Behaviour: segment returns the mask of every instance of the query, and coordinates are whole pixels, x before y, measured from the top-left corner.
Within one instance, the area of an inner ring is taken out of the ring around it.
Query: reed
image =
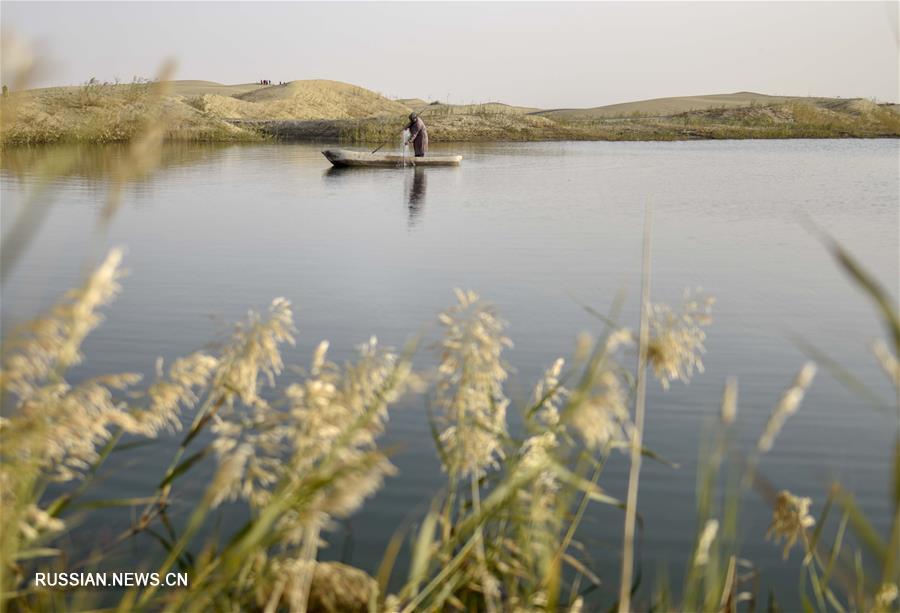
[[[435,443],[447,480],[411,536],[410,573],[402,589],[387,593],[394,560],[387,556],[378,583],[367,583],[356,604],[378,610],[582,610],[586,589],[601,583],[576,540],[589,505],[610,505],[624,510],[626,555],[633,545],[640,460],[654,455],[642,447],[645,371],[667,387],[673,378],[688,381],[703,349],[696,332],[710,321],[708,303],[689,297],[678,316],[646,299],[640,335],[612,324],[590,350],[577,349],[569,367],[562,358],[548,368],[523,411],[525,436],[511,435],[506,425],[504,325],[491,306],[471,291],[457,291],[457,303],[438,317],[445,330],[436,377],[413,373],[410,349],[400,353],[381,348],[374,338],[360,345],[357,359],[340,367],[327,359],[327,343],[320,344],[301,377],[281,384],[285,369],[279,348],[296,335],[290,304],[276,298],[266,316],[251,314],[219,353],[200,352],[158,367],[158,379],[147,386],[133,373],[115,373],[79,382],[67,381],[67,371],[82,360],[81,344],[102,322],[101,312],[119,293],[121,253],[113,250],[78,290],[5,341],[1,385],[5,406],[15,407],[3,417],[1,479],[6,526],[2,538],[4,607],[15,610],[40,609],[51,594],[28,583],[32,573],[76,552],[66,550],[66,534],[85,510],[113,504],[138,511],[134,525],[89,564],[95,564],[140,534],[163,534],[159,573],[182,567],[191,575],[191,587],[160,594],[154,586],[125,593],[119,608],[202,610],[213,607],[305,610],[316,589],[316,551],[332,519],[352,515],[395,471],[376,439],[386,426],[390,406],[409,388],[433,380]],[[805,365],[777,403],[755,449],[740,463],[742,474],[717,493],[718,477],[734,454],[730,434],[738,412],[736,382],[726,384],[720,420],[701,455],[697,542],[690,553],[680,608],[687,610],[738,610],[740,603],[757,600],[752,563],[742,559],[736,534],[740,494],[750,487],[774,506],[768,537],[782,541],[785,558],[797,545],[802,549],[803,602],[813,609],[882,611],[896,609],[897,515],[888,537],[879,536],[847,490],[835,484],[816,518],[811,498],[778,489],[758,472],[756,457],[769,451],[813,380],[814,367]],[[150,438],[183,430],[183,442],[155,492],[128,500],[82,502],[109,456],[125,448],[122,436]],[[168,504],[199,459],[215,457],[218,470],[179,533],[168,518]],[[222,504],[245,504],[250,512],[247,524],[225,543],[196,541]],[[618,450],[630,455],[632,469],[628,499],[620,502],[603,492],[600,476],[609,457]],[[618,608],[629,611],[659,606],[670,590],[644,595],[624,564]],[[883,294],[854,268],[849,255],[835,247],[848,272],[882,305]],[[637,380],[620,359],[622,347],[639,346]],[[896,382],[896,359],[883,342],[876,353]],[[841,509],[835,536],[827,545],[823,528],[834,509]],[[52,481],[70,484],[65,495],[49,500],[45,492]],[[880,576],[864,574],[875,566]],[[860,544],[850,546],[851,531]],[[627,408],[633,397],[634,419]]]

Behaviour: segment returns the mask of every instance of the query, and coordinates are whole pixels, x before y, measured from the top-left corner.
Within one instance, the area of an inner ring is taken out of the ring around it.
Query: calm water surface
[[[452,287],[474,288],[498,305],[516,345],[507,356],[516,370],[508,393],[524,399],[538,376],[557,356],[570,354],[577,333],[601,329],[583,305],[606,311],[618,291],[625,291],[624,322],[635,325],[643,209],[649,203],[654,208],[653,299],[678,303],[683,288],[700,286],[717,297],[714,325],[709,330],[706,372],[664,394],[654,380],[650,387],[646,444],[681,467],[645,464],[639,507],[646,523],[640,552],[646,571],[684,564],[694,535],[695,475],[699,439],[716,410],[725,377],[738,376],[740,432],[745,446],[755,441],[775,401],[806,358],[793,339],[802,337],[839,360],[890,402],[891,393],[867,348],[882,333],[867,300],[854,289],[799,220],[805,215],[837,237],[898,296],[898,142],[848,140],[667,143],[541,143],[451,147],[466,156],[461,168],[332,170],[316,145],[168,146],[162,169],[127,190],[120,209],[104,231],[98,225],[113,162],[122,151],[114,147],[84,149],[72,175],[56,181],[41,201],[43,223],[3,288],[3,331],[56,300],[108,246],[125,245],[129,276],[104,325],[86,342],[87,361],[73,373],[76,378],[126,369],[151,375],[157,355],[168,360],[224,338],[230,322],[282,295],[296,304],[299,342],[287,351],[287,363],[304,364],[320,339],[330,339],[333,358],[350,358],[355,345],[372,335],[397,346],[420,331],[433,340],[435,314],[453,301]],[[847,392],[826,372],[821,372],[799,413],[791,419],[760,469],[775,486],[813,497],[818,512],[831,479],[844,482],[882,530],[888,523],[888,460],[896,422]],[[420,398],[395,410],[384,443],[401,445],[395,461],[401,472],[360,513],[331,534],[323,557],[340,558],[373,571],[398,523],[423,512],[441,479]],[[784,564],[778,548],[764,541],[770,510],[756,497],[747,497],[743,550],[790,604],[796,597],[797,556]],[[121,497],[145,494],[158,480],[174,445],[174,438],[119,458],[94,495]],[[621,513],[597,507],[581,536],[605,582],[596,597],[607,604],[614,599]],[[5,233],[38,179],[27,170],[28,160],[62,150],[6,151],[2,174],[3,227]],[[108,512],[102,525],[88,524],[81,533],[99,544],[130,522],[128,512]],[[614,457],[602,483],[612,495],[625,495],[624,458]],[[175,510],[184,515],[204,480],[184,484]],[[147,560],[147,542],[124,553],[133,567]],[[425,367],[434,361],[425,350],[417,360]],[[225,523],[236,523],[238,512],[229,511]]]

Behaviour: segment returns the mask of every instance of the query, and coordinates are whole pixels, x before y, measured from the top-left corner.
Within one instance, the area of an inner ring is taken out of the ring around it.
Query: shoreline
[[[512,138],[478,138],[462,140],[444,140],[430,139],[431,144],[452,145],[481,144],[505,144],[588,142],[632,143],[652,143],[752,141],[885,140],[900,140],[900,135],[883,134],[881,135],[799,135],[795,136],[775,135],[767,136],[759,135],[737,136],[698,136],[647,138],[560,137]],[[323,136],[278,137],[274,135],[260,134],[237,138],[190,138],[166,137],[162,143],[174,145],[184,144],[233,145],[286,144],[299,143],[363,147],[383,144],[380,140],[348,140]],[[98,140],[77,139],[37,140],[0,143],[0,151],[61,146],[104,146],[127,145],[133,138]]]
[[[1,100],[0,144],[4,147],[33,144],[126,142],[150,131],[167,142],[258,142],[270,139],[289,141],[331,140],[349,144],[389,141],[396,138],[409,113],[415,109],[426,123],[431,143],[453,142],[660,141],[803,139],[842,138],[900,138],[900,106],[858,98],[785,98],[747,92],[680,99],[664,99],[584,109],[538,109],[495,103],[457,105],[417,100],[392,100],[357,86],[331,81],[297,81],[274,86],[216,86],[224,91],[212,93],[193,82],[175,82],[159,88],[144,82],[123,85],[95,83],[77,87],[15,92]]]
[[[637,124],[644,132],[637,131],[630,133],[610,134],[584,133],[574,130],[569,134],[510,134],[494,135],[488,132],[472,134],[466,138],[444,138],[429,131],[429,143],[476,143],[567,142],[662,142],[720,140],[879,139],[900,138],[900,132],[853,132],[844,130],[812,129],[806,126],[770,128],[723,128],[719,126],[696,127],[688,129],[662,129],[656,132],[651,131],[657,127],[650,124]],[[322,126],[323,122],[298,120],[239,120],[231,123],[237,127],[246,126],[261,133],[263,138],[286,142],[339,142],[349,144],[379,144],[389,139],[390,135],[354,137],[346,134],[344,125],[338,123]]]
[[[684,126],[672,121],[635,119],[601,121],[588,126],[559,124],[544,129],[520,130],[504,130],[501,125],[449,130],[438,122],[428,126],[430,143],[612,142],[664,142],[713,140],[886,139],[900,139],[900,115],[896,115],[897,127],[874,127],[865,125],[817,124],[739,125],[699,122],[694,125]],[[164,123],[164,141],[174,143],[182,142],[230,143],[275,141],[284,142],[337,142],[349,145],[379,144],[394,137],[400,122],[381,120],[287,120],[206,118],[209,120],[186,127]],[[5,130],[0,143],[0,148],[57,144],[105,144],[129,142],[153,124],[135,125],[123,130],[113,126],[103,130],[92,125],[88,130],[77,122],[51,129]]]

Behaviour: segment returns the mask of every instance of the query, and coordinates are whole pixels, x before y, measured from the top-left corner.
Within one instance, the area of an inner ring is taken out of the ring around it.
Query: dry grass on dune
[[[773,105],[714,109],[699,113],[687,113],[671,118],[713,133],[720,132],[727,135],[733,132],[741,132],[752,136],[755,132],[765,137],[871,137],[900,135],[900,115],[887,108],[867,100],[799,99]]]
[[[546,118],[512,112],[510,113],[464,114],[454,114],[441,118],[434,126],[432,130],[437,140],[451,141],[464,140],[474,140],[527,139],[528,135],[538,133],[553,134],[561,138],[576,136],[573,132]]]
[[[426,106],[432,103],[419,98],[405,98],[403,99],[397,99],[396,101],[410,108],[414,109],[418,109]]]
[[[201,93],[193,96],[187,94],[190,90],[186,88],[184,101],[191,106],[212,116],[225,119],[266,120],[342,120],[391,115],[402,116],[409,112],[409,107],[399,102],[390,100],[372,91],[356,86],[335,81],[321,80],[305,80],[276,85],[258,87],[244,93],[232,94]]]
[[[583,139],[585,134],[581,128],[567,126],[546,118],[522,113],[506,112],[451,112],[438,115],[421,114],[427,124],[430,141],[440,142],[517,141]],[[396,137],[403,117],[367,119],[340,122],[329,136],[337,136],[344,140],[357,142],[370,141],[380,141]],[[300,129],[327,128],[321,121],[313,125],[298,126]]]
[[[165,137],[169,139],[211,141],[248,139],[256,136],[219,118],[205,114],[173,97],[158,95],[149,82],[136,82],[129,84],[90,83],[76,87],[52,88],[15,93],[3,101],[3,115],[12,119],[3,124],[2,140],[3,144],[22,144],[68,142],[116,142],[129,140],[142,130],[149,118],[165,118]]]
[[[402,114],[408,112],[408,107],[364,88],[336,81],[322,80],[291,81],[283,85],[275,85],[236,96],[240,100],[260,105],[278,112],[289,112],[296,119],[332,119],[355,118],[393,114]]]
[[[800,99],[764,105],[720,107],[659,117],[640,116],[581,119],[566,119],[522,112],[500,105],[429,105],[420,112],[428,127],[430,139],[435,142],[522,141],[557,140],[627,140],[632,141],[712,139],[890,137],[900,136],[900,114],[887,107],[864,100],[828,100]],[[315,138],[338,138],[350,142],[381,142],[395,137],[404,120],[402,115],[352,120],[332,120],[264,122],[258,127],[280,138],[294,139]]]
[[[258,133],[234,125],[226,120],[237,119],[282,120],[346,120],[390,115],[399,117],[409,113],[409,107],[363,88],[335,81],[311,80],[268,86],[249,84],[227,86],[207,81],[170,81],[165,97],[151,98],[149,83],[115,84],[91,82],[82,86],[38,89],[14,94],[4,104],[16,103],[15,119],[4,126],[3,142],[9,144],[60,142],[115,142],[132,138],[149,113],[166,113],[168,129],[166,137],[172,140],[244,140],[258,138]]]
[[[743,92],[735,94],[662,99],[575,111],[545,111],[496,103],[457,105],[403,98],[402,109],[369,106],[367,114],[329,114],[322,110],[303,115],[276,100],[253,107],[245,105],[245,99],[275,98],[276,86],[222,101],[223,108],[203,107],[222,116],[261,120],[257,127],[279,138],[295,139],[314,138],[338,138],[350,142],[383,141],[395,136],[410,109],[418,111],[427,123],[430,137],[435,142],[469,141],[586,140],[670,140],[703,139],[882,137],[900,135],[900,116],[887,106],[861,99],[789,98]],[[263,108],[270,114],[261,116]]]
[[[419,112],[427,123],[432,141],[619,140],[666,140],[740,138],[823,138],[900,136],[900,116],[895,105],[880,105],[865,99],[791,98],[744,92],[716,95],[657,99],[585,109],[542,110],[494,102],[458,105],[412,99],[392,100],[362,87],[330,80],[305,80],[267,86],[255,84],[225,85],[208,81],[175,81],[168,83],[165,96],[150,97],[150,83],[115,84],[91,83],[77,87],[48,88],[17,93],[3,102],[5,117],[8,106],[17,106],[16,118],[4,122],[3,142],[7,144],[50,142],[117,142],[132,137],[150,112],[167,116],[167,140],[227,141],[257,139],[264,133],[280,139],[335,138],[350,141],[382,141],[396,135],[411,110]]]
[[[789,97],[773,96],[751,92],[738,92],[738,93],[695,96],[668,97],[620,103],[591,108],[553,109],[537,111],[541,115],[555,119],[570,120],[587,120],[592,119],[625,117],[638,115],[653,116],[667,116],[680,113],[718,108],[746,107],[757,104],[767,105],[787,101]]]
[[[259,105],[244,101],[231,96],[212,94],[204,94],[183,99],[185,104],[205,114],[223,119],[286,119],[291,115],[274,112],[263,112]]]
[[[516,106],[498,102],[486,102],[484,103],[458,104],[451,104],[433,103],[421,109],[420,114],[424,117],[437,117],[447,115],[507,115],[511,114],[516,115],[533,114],[541,110],[534,107],[528,107]]]
[[[261,85],[257,83],[251,83],[231,85],[226,85],[211,81],[197,80],[180,80],[171,82],[171,91],[172,95],[189,97],[210,94],[225,96],[235,96],[248,93],[268,86]]]
[[[704,139],[890,137],[900,136],[900,115],[887,105],[880,105],[864,99],[838,99],[797,98],[773,103],[713,107],[661,116],[636,115],[623,117],[565,118],[557,116],[552,118],[589,139],[620,140],[671,140]]]

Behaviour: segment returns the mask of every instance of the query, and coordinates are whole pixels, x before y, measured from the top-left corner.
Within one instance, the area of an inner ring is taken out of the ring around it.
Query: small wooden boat
[[[462,155],[436,155],[417,158],[411,155],[406,156],[392,153],[374,153],[355,151],[343,149],[332,149],[321,152],[335,167],[381,167],[414,166],[458,166],[462,160]]]

